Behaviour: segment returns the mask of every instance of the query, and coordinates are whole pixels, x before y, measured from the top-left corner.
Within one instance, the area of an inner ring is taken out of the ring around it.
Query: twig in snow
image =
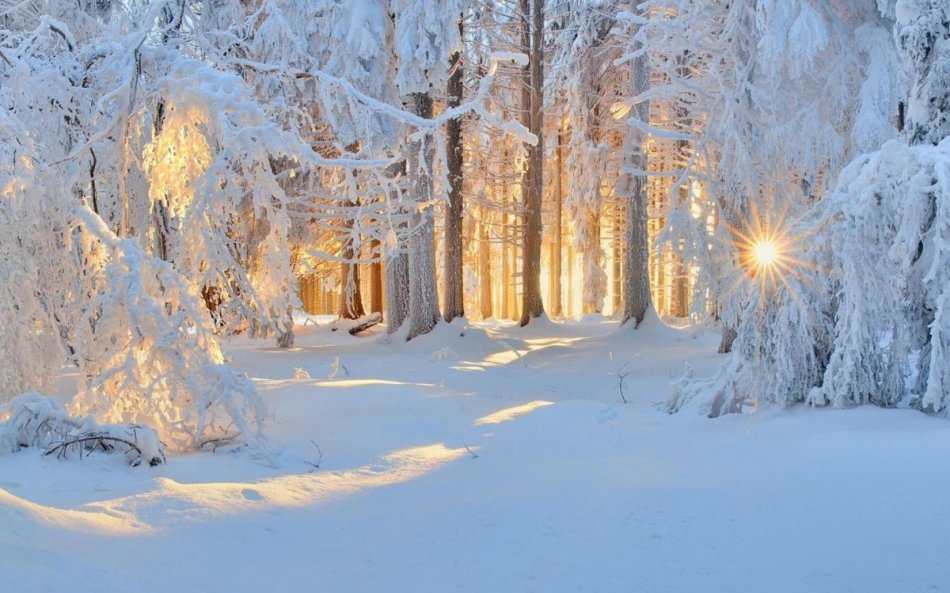
[[[306,461],[304,462],[316,469],[320,469],[320,464],[322,460],[323,455],[321,449],[317,443],[311,439],[310,441],[314,446],[317,450],[318,454],[318,458],[316,462],[317,463]]]
[[[631,356],[614,374],[617,378],[618,388],[620,392],[621,398],[624,404],[628,403],[624,390],[624,382],[627,376],[628,376],[632,373],[626,369],[632,357]]]

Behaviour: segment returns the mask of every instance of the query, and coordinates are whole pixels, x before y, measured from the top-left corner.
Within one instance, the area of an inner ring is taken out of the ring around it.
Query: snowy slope
[[[252,375],[272,411],[268,431],[281,465],[275,469],[241,452],[175,456],[162,468],[126,468],[119,459],[56,461],[28,452],[0,457],[0,592],[135,590],[165,592],[248,591],[364,592],[837,591],[876,592],[950,591],[946,546],[950,538],[950,479],[941,461],[950,458],[950,423],[907,410],[770,410],[712,420],[685,413],[671,416],[657,409],[687,359],[701,375],[715,368],[717,336],[694,337],[649,321],[645,330],[617,330],[614,324],[595,318],[567,325],[542,320],[523,330],[506,325],[444,325],[413,343],[384,343],[381,332],[356,338],[324,327],[303,329],[295,351],[277,351],[268,344],[237,340],[227,349],[236,366]],[[617,372],[630,372],[623,382],[628,405],[621,403]],[[313,378],[294,379],[298,367]]]

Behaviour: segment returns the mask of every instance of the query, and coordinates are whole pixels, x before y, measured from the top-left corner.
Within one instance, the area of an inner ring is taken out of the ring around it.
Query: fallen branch
[[[151,466],[155,466],[165,462],[164,455],[160,454],[146,460],[141,447],[131,440],[100,432],[86,432],[55,444],[50,445],[44,453],[44,457],[55,454],[59,459],[66,459],[71,449],[76,452],[81,459],[84,451],[88,454],[98,450],[108,453],[115,451],[118,446],[123,445],[127,447],[124,453],[132,458],[132,466],[137,466],[144,460]]]
[[[351,327],[348,331],[349,334],[354,336],[380,323],[382,319],[382,314],[377,312],[368,316],[358,324]]]

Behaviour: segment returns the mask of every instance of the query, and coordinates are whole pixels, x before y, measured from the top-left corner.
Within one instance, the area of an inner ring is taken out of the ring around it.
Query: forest
[[[257,479],[219,460],[223,452],[289,479],[305,464],[324,480],[323,448],[339,436],[331,468],[358,487],[380,458],[406,476],[437,461],[404,462],[407,442],[389,443],[385,424],[364,440],[337,434],[399,406],[376,399],[387,384],[399,396],[412,444],[440,417],[443,397],[478,410],[457,432],[539,415],[551,424],[527,425],[525,443],[548,431],[585,434],[606,421],[628,439],[651,422],[669,427],[660,450],[677,451],[677,435],[704,434],[713,443],[737,418],[763,415],[795,441],[817,428],[920,427],[930,449],[950,451],[944,432],[950,409],[950,1],[935,0],[0,0],[0,511],[19,508],[7,485],[29,483],[43,467],[78,477],[82,464],[43,465],[4,453],[31,450],[65,461],[113,452],[136,466],[184,465],[176,481],[208,471],[225,482]],[[438,463],[488,454],[470,437],[432,434],[431,441],[448,444]],[[325,582],[317,590],[386,590],[381,580]],[[518,577],[494,582],[474,578],[472,590],[523,590]],[[225,488],[187,498],[198,505],[237,494]],[[596,454],[610,439],[597,432],[576,455]],[[692,580],[676,589],[662,579],[643,582],[646,590],[697,590]],[[492,417],[490,403],[510,392],[511,414]],[[137,500],[109,507],[110,518],[150,503]],[[906,590],[887,577],[858,590]],[[157,498],[185,496],[161,480]],[[917,573],[949,589],[948,574]],[[77,495],[84,514],[103,502]],[[24,575],[24,592],[50,575]],[[280,490],[255,494],[280,507]],[[554,580],[546,591],[588,586]],[[607,579],[586,590],[623,590]],[[793,446],[777,439],[761,446],[770,451]],[[0,580],[17,572],[0,558]],[[301,500],[325,486],[299,486]],[[811,590],[845,590],[820,580]],[[72,498],[44,502],[69,508]],[[934,538],[950,523],[942,514]],[[346,386],[350,401],[331,395]],[[949,487],[938,480],[927,496]]]

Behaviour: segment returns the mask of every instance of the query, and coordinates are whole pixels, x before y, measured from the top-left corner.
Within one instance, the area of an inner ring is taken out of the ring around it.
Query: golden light
[[[736,236],[741,266],[747,274],[763,285],[774,286],[777,282],[784,281],[784,275],[791,271],[794,261],[791,256],[792,246],[795,241],[782,226],[767,225],[751,229],[749,233],[737,233]]]
[[[780,255],[778,246],[772,241],[766,239],[758,242],[753,246],[752,257],[756,266],[761,268],[775,265],[778,262]]]
[[[619,120],[627,116],[631,110],[631,106],[623,102],[616,102],[611,105],[610,109],[612,116],[615,120]]]
[[[754,208],[750,216],[738,227],[729,226],[739,258],[738,274],[732,289],[736,289],[750,280],[758,293],[763,297],[781,286],[788,286],[791,278],[800,278],[802,269],[809,267],[808,263],[799,259],[798,254],[802,247],[804,236],[793,231],[794,225],[788,223],[784,212],[774,213],[770,216],[761,216]]]

